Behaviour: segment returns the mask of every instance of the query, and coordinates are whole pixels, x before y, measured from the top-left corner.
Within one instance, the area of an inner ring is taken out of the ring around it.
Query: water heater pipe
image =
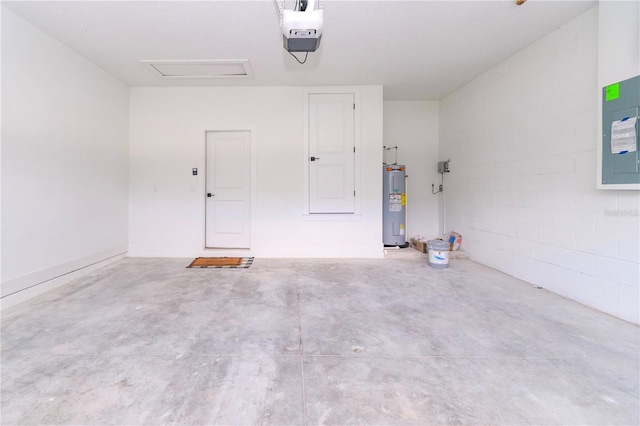
[[[442,221],[443,225],[442,230],[442,234],[443,238],[445,236],[446,224],[446,199],[445,192],[443,189],[442,193],[442,197],[443,209],[442,207],[443,214],[442,218],[443,217]]]
[[[408,191],[408,175],[405,174],[405,226],[405,243],[409,241],[408,226],[408,203],[406,203],[407,199],[408,199],[407,195]]]

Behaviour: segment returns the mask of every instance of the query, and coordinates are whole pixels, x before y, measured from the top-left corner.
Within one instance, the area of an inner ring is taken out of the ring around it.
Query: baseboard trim
[[[5,309],[64,285],[78,278],[86,275],[98,269],[122,259],[126,256],[127,252],[126,246],[120,246],[114,248],[59,265],[39,271],[2,283],[2,296],[0,299],[0,310]]]
[[[294,243],[273,243],[256,245],[248,249],[226,249],[222,248],[216,249],[199,249],[191,247],[180,247],[172,246],[154,247],[150,245],[134,244],[130,245],[127,257],[153,257],[186,258],[214,256],[249,256],[265,258],[384,258],[382,242],[370,243],[306,243],[296,242]]]

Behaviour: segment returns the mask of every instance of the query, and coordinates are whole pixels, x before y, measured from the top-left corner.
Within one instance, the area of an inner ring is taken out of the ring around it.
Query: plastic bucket
[[[449,253],[450,245],[448,241],[436,240],[427,240],[428,257],[429,265],[432,267],[439,269],[443,269],[448,267],[449,259]]]

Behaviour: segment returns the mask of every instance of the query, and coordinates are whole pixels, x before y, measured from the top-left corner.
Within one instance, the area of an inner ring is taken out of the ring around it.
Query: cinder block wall
[[[463,245],[473,259],[517,277],[632,322],[638,323],[639,251],[639,191],[605,191],[596,189],[598,131],[598,11],[597,6],[570,22],[443,99],[440,106],[440,158],[451,158],[451,172],[445,177],[447,230],[460,230],[464,237]]]

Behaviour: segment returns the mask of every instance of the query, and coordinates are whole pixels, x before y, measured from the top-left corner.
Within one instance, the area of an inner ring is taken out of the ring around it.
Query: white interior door
[[[251,192],[251,133],[247,131],[206,132],[206,234],[205,239],[207,248],[250,248],[250,232],[251,210],[250,206]]]
[[[309,101],[309,208],[310,213],[355,213],[355,129],[354,94],[349,92],[344,94],[310,94]]]

